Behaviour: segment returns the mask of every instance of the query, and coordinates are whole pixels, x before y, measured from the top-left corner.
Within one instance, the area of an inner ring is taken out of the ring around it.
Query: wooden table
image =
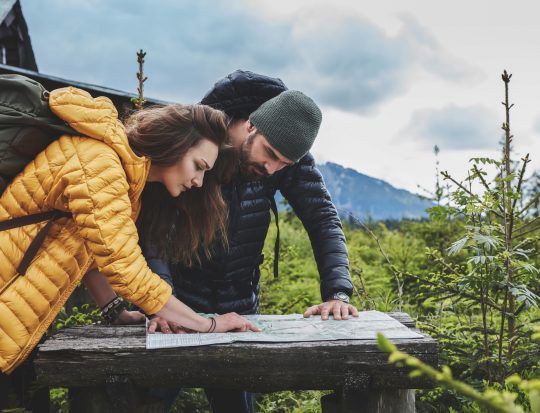
[[[174,387],[178,388],[209,387],[240,389],[258,392],[269,392],[287,390],[335,390],[321,399],[323,412],[413,413],[415,404],[414,389],[432,387],[432,383],[423,378],[410,379],[405,369],[401,369],[387,363],[388,355],[379,350],[374,340],[350,340],[284,343],[238,343],[193,347],[145,350],[145,326],[106,326],[95,325],[64,329],[41,345],[35,363],[39,383],[51,386],[69,388],[72,396],[72,411],[79,413],[102,412],[135,412],[140,401],[138,387]],[[433,366],[438,362],[438,342],[422,333],[424,338],[393,340],[397,347]],[[415,323],[406,313],[387,313],[408,327],[414,329]]]

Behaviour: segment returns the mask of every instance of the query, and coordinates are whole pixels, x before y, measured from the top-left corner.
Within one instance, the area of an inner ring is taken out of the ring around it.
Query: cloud
[[[434,34],[409,14],[401,13],[399,17],[402,23],[402,27],[400,36],[407,45],[413,58],[413,64],[417,65],[426,71],[452,82],[468,83],[478,81],[482,76],[482,72],[477,68],[473,67],[466,62],[450,54],[444,50],[437,40]]]
[[[317,9],[312,8],[299,11],[312,20],[307,28],[298,33],[293,32],[297,53],[297,63],[292,70],[287,72],[287,78],[301,89],[313,89],[314,97],[325,104],[346,111],[353,111],[363,114],[371,112],[387,100],[404,93],[410,85],[411,72],[418,67],[450,82],[469,82],[478,79],[478,71],[467,64],[446,53],[438,43],[434,35],[410,16],[404,15],[400,17],[402,25],[401,30],[394,36],[389,36],[380,28],[374,25],[361,15],[348,13],[344,14],[341,10]]]
[[[394,36],[389,36],[379,27],[357,14],[337,12],[331,7],[309,9],[281,19],[270,19],[259,13],[247,2],[236,0],[225,2],[193,2],[186,0],[157,0],[150,2],[139,0],[83,0],[76,2],[65,0],[49,0],[46,8],[37,1],[23,2],[23,8],[29,27],[39,68],[43,73],[135,92],[137,86],[135,52],[141,48],[147,51],[146,73],[149,79],[146,85],[147,96],[168,100],[191,102],[198,101],[215,81],[238,68],[250,70],[282,78],[290,88],[301,89],[322,105],[367,115],[388,100],[407,91],[411,69],[419,65],[447,80],[465,79],[469,74],[441,50],[433,35],[424,29],[414,19],[403,17],[403,29]]]
[[[532,129],[534,133],[540,134],[540,115],[537,115],[534,121],[533,122],[533,129]]]
[[[405,139],[409,138],[419,143],[424,147],[431,149],[436,144],[443,150],[490,149],[496,148],[502,136],[499,119],[497,113],[481,106],[459,107],[455,105],[450,105],[440,109],[423,109],[415,111],[412,116],[410,123],[401,131],[400,138]]]
[[[403,93],[406,85],[406,68],[410,59],[409,49],[401,40],[388,37],[378,28],[358,16],[345,17],[335,26],[320,24],[316,30],[305,31],[294,36],[297,53],[295,65],[287,70],[286,77],[294,87],[303,90],[311,90],[315,99],[323,104],[346,111],[353,111],[367,113],[389,98]]]
[[[165,99],[188,101],[198,101],[217,79],[240,67],[248,67],[257,71],[277,72],[291,60],[292,49],[287,47],[288,28],[278,23],[268,22],[262,25],[232,2],[192,2],[184,0],[124,1],[89,0],[81,2],[74,2],[63,0],[51,0],[44,9],[36,2],[28,2],[23,5],[40,71],[45,73],[131,91],[136,89],[136,51],[142,48],[147,52],[145,69],[149,79],[147,83],[147,95]],[[52,28],[50,21],[56,21]]]

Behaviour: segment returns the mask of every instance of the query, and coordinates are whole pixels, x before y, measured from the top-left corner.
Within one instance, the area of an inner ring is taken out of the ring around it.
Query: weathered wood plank
[[[431,383],[424,379],[410,380],[406,372],[388,364],[386,354],[380,352],[374,340],[363,340],[286,343],[236,343],[220,345],[153,350],[146,350],[144,326],[89,326],[65,329],[41,345],[35,363],[40,381],[54,386],[87,386],[103,384],[109,376],[120,376],[128,378],[134,385],[147,386],[149,382],[156,386],[197,387],[203,385],[221,387],[226,383],[227,387],[257,391],[270,391],[304,389],[334,389],[346,386],[346,382],[361,377],[369,377],[364,386],[372,388],[420,388],[431,387]],[[394,340],[398,347],[432,365],[437,364],[438,343],[429,337],[419,339]]]
[[[402,324],[410,328],[414,329],[416,326],[416,321],[409,316],[409,314],[402,312],[388,312],[390,313],[385,313],[389,316],[400,322]]]

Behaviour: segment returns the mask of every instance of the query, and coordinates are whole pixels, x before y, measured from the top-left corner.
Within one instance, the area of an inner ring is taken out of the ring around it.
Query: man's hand
[[[158,316],[154,316],[150,318],[148,326],[148,333],[154,333],[157,331],[161,331],[162,333],[169,334],[173,333],[176,334],[180,334],[193,333],[194,331],[185,328],[173,322],[169,322],[163,318]]]
[[[136,324],[140,324],[145,322],[145,315],[138,311],[133,311],[123,310],[118,316],[118,318],[111,324],[117,325]]]
[[[313,315],[321,315],[321,320],[328,320],[329,314],[333,314],[334,320],[348,319],[350,313],[355,317],[358,317],[358,310],[352,305],[339,300],[331,300],[321,304],[310,307],[303,314],[305,318],[307,318]]]

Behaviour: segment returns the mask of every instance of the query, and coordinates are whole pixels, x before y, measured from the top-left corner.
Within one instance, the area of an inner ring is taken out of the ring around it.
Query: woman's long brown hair
[[[227,119],[225,113],[203,105],[169,105],[141,110],[131,115],[126,122],[126,131],[131,148],[139,155],[148,157],[154,165],[171,166],[184,156],[189,149],[197,144],[203,139],[208,139],[218,145],[220,152],[212,170],[205,172],[203,187],[190,189],[176,198],[172,197],[161,183],[147,182],[142,195],[142,207],[137,223],[141,245],[145,248],[151,248],[162,258],[175,262],[181,261],[188,266],[200,261],[201,251],[209,258],[211,245],[217,238],[226,242],[227,209],[221,193],[220,184],[229,180],[236,165],[234,152],[227,139]]]

